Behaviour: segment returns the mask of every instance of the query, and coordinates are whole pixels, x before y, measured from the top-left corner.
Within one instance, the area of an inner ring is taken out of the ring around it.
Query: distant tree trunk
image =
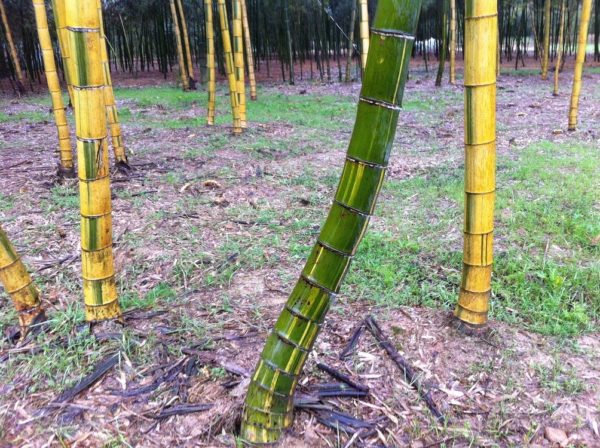
[[[370,39],[369,34],[369,23],[368,4],[368,0],[359,0],[360,6],[360,27],[361,49],[361,62],[362,70],[364,71],[366,64],[369,48]]]
[[[238,99],[236,91],[237,87],[234,62],[232,51],[231,39],[229,29],[229,24],[225,0],[218,0],[218,7],[223,48],[226,72],[228,78],[230,91],[230,97],[233,119],[233,134],[241,134],[242,131],[240,113]]]
[[[246,105],[245,80],[244,55],[243,30],[241,4],[240,0],[233,0],[232,7],[233,5],[233,43],[235,76],[236,78],[236,91],[240,113],[240,124],[242,128],[247,128]]]
[[[205,8],[205,22],[207,50],[207,83],[208,101],[207,124],[213,126],[215,121],[216,91],[216,77],[214,29],[213,18],[213,0],[204,0]]]
[[[445,69],[445,65],[447,49],[447,10],[448,0],[440,0],[441,4],[441,30],[441,38],[442,44],[438,54],[438,70],[435,83],[436,86],[441,86],[443,75]]]
[[[9,48],[9,51],[15,72],[17,88],[20,94],[25,94],[25,89],[24,85],[25,81],[19,58],[14,42],[8,20],[3,0],[0,0],[0,13],[4,27],[6,36],[6,40]]]
[[[569,112],[569,121],[568,130],[575,130],[577,126],[577,121],[579,101],[582,82],[582,75],[586,52],[588,30],[591,13],[592,4],[592,0],[583,0],[582,5],[580,22],[578,36],[578,41],[573,83],[572,93]]]
[[[33,4],[40,46],[42,53],[46,79],[52,103],[52,108],[58,135],[60,163],[59,166],[59,175],[63,177],[74,178],[75,174],[69,129],[58,76],[51,39],[48,26],[47,17],[44,0],[33,0]]]
[[[545,0],[544,7],[544,31],[543,42],[542,65],[542,71],[541,75],[543,81],[547,79],[548,71],[550,44],[551,6],[551,0]]]
[[[122,136],[118,113],[112,85],[112,81],[108,57],[106,39],[104,31],[102,7],[102,0],[96,0],[100,23],[100,41],[101,49],[100,47],[101,61],[103,66],[104,80],[104,95],[106,112],[115,160],[115,164],[118,168],[125,169],[129,169],[128,161]]]
[[[283,0],[284,15],[286,32],[287,42],[287,51],[289,70],[289,81],[290,85],[295,85],[294,71],[293,54],[292,50],[293,48],[292,37],[290,28],[289,13],[289,0]]]
[[[557,97],[559,90],[559,74],[561,67],[563,53],[565,20],[565,16],[566,0],[562,0],[561,4],[560,15],[559,35],[557,49],[557,55],[555,67],[554,78],[554,86],[553,95]]]
[[[255,76],[254,67],[253,51],[251,43],[250,31],[249,27],[246,0],[241,0],[243,33],[245,45],[247,62],[248,74],[250,86],[250,96],[251,100],[256,100],[257,98],[256,80]]]
[[[450,10],[451,14],[450,29],[450,78],[449,80],[450,84],[455,84],[456,80],[456,74],[455,76],[456,66],[455,68],[456,62],[455,63],[456,55],[456,0],[450,0]]]
[[[185,17],[185,14],[182,2],[181,0],[177,0],[177,4],[181,21],[181,26],[183,41],[184,48],[186,57],[187,71],[189,79],[189,85],[191,90],[196,90],[196,82],[192,60],[190,43],[189,40],[187,24]]]
[[[173,30],[176,38],[177,52],[178,61],[183,90],[185,91],[189,90],[190,87],[186,64],[184,57],[183,50],[181,34],[179,25],[178,20],[176,8],[174,0],[170,0],[170,5],[172,17],[173,25]]]
[[[349,39],[348,46],[347,62],[346,66],[345,75],[345,82],[350,82],[350,73],[353,53],[354,47],[354,34],[356,18],[357,0],[351,0],[352,4],[350,24],[348,38]]]

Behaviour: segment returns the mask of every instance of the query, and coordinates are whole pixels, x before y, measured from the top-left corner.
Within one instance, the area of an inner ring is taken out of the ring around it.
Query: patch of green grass
[[[173,109],[183,109],[194,104],[206,103],[206,93],[200,91],[184,92],[179,88],[172,86],[159,86],[161,87],[125,88],[115,88],[115,96],[121,101],[126,100],[135,102],[139,107],[149,107],[159,105],[162,107]]]
[[[547,334],[566,335],[592,330],[600,317],[600,247],[598,243],[600,224],[598,197],[600,173],[600,162],[595,146],[588,144],[559,145],[549,142],[541,142],[524,149],[516,160],[500,158],[497,183],[496,241],[491,317],[520,324],[532,330]],[[405,304],[452,308],[456,300],[462,262],[462,222],[463,196],[462,169],[431,169],[425,176],[390,182],[384,187],[382,203],[377,213],[384,216],[383,226],[394,231],[382,231],[377,227],[368,233],[359,250],[345,290],[352,297],[365,297],[390,306]]]
[[[172,300],[176,297],[176,293],[172,286],[164,282],[157,285],[145,294],[143,296],[131,291],[127,291],[120,295],[120,302],[123,309],[126,310],[132,308],[144,308],[156,306],[159,306]]]
[[[560,393],[570,395],[575,395],[586,391],[586,385],[577,375],[575,368],[567,368],[559,359],[554,359],[550,366],[539,364],[534,364],[533,367],[541,387],[554,393]]]
[[[40,111],[23,111],[25,112],[10,113],[0,112],[0,123],[25,121],[27,122],[38,123],[43,122],[48,120],[52,117],[48,114]]]
[[[0,211],[8,211],[12,209],[14,207],[15,203],[15,199],[14,197],[10,195],[4,194],[0,192]]]
[[[46,207],[49,212],[54,212],[68,210],[73,211],[79,209],[79,196],[76,187],[70,186],[56,185],[51,188],[50,197],[44,201]]]

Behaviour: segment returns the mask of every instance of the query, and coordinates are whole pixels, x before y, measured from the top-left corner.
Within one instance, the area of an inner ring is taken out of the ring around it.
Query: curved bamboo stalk
[[[240,0],[241,4],[242,12],[242,19],[243,31],[247,61],[249,83],[250,85],[250,96],[251,100],[257,100],[257,94],[256,81],[254,69],[254,60],[251,42],[250,34],[250,30],[248,20],[247,7],[246,0]]]
[[[43,60],[46,79],[52,103],[52,108],[56,125],[59,143],[58,149],[60,158],[59,171],[59,175],[69,178],[75,177],[73,158],[68,124],[58,76],[56,66],[48,24],[44,0],[32,0],[34,10],[37,29]]]
[[[450,0],[451,19],[450,24],[450,70],[449,81],[451,85],[456,83],[456,44],[456,0]]]
[[[207,84],[208,98],[207,125],[214,125],[215,119],[216,81],[215,49],[213,17],[213,0],[204,0],[205,10],[206,33],[207,49],[207,76],[208,80]]]
[[[542,55],[542,72],[541,74],[542,80],[547,80],[549,60],[550,44],[551,8],[551,0],[545,0],[544,7],[544,29]]]
[[[183,90],[186,91],[190,89],[189,80],[186,64],[184,59],[182,43],[181,33],[174,0],[170,0],[170,7],[172,16],[173,24],[173,29],[176,39],[178,61]]]
[[[364,72],[366,66],[369,48],[369,23],[368,4],[368,0],[358,0],[360,5],[360,27],[359,27],[361,42],[361,64]]]
[[[73,96],[71,78],[70,73],[69,54],[68,36],[65,24],[65,18],[66,12],[65,7],[65,0],[52,0],[52,6],[55,25],[57,33],[64,73],[71,106],[73,103]]]
[[[104,96],[106,109],[106,113],[116,165],[118,167],[129,168],[128,159],[126,153],[121,131],[120,123],[113,88],[107,49],[106,37],[104,31],[102,5],[102,0],[97,0],[97,5],[100,23],[101,51],[101,56],[104,78]]]
[[[242,419],[241,438],[252,443],[267,443],[276,441],[283,430],[292,424],[293,397],[300,373],[316,338],[333,296],[337,294],[351,261],[365,232],[383,181],[394,139],[405,81],[421,5],[421,0],[379,0],[372,31],[375,44],[371,48],[362,86],[356,120],[344,167],[332,207],[298,281],[266,343],[248,389]]]
[[[0,226],[0,282],[3,286],[6,292],[11,298],[18,315],[21,328],[21,336],[24,336],[32,323],[39,321],[44,317],[44,311],[41,304],[38,291],[20,258],[11,244],[4,230]]]
[[[183,43],[185,50],[187,69],[189,80],[190,89],[196,90],[196,82],[192,60],[190,43],[189,40],[187,24],[185,17],[185,14],[182,2],[181,0],[177,0],[177,4],[180,15],[181,23],[181,27],[183,39]]]
[[[246,103],[245,83],[244,52],[242,17],[241,3],[240,0],[233,0],[232,4],[233,10],[233,41],[234,61],[236,84],[236,90],[240,114],[240,124],[242,128],[247,128]]]
[[[582,83],[582,75],[585,59],[588,31],[589,24],[592,6],[592,0],[583,0],[582,4],[578,35],[578,40],[573,82],[572,93],[570,102],[568,130],[575,130],[577,126],[577,121],[579,102]]]
[[[101,54],[102,47],[100,21],[96,0],[66,0],[66,25],[68,32],[68,38],[73,90],[78,156],[78,168],[80,193],[82,266],[83,286],[87,321],[96,321],[120,317],[120,311],[115,282],[112,246],[112,232],[109,158],[107,144],[106,109],[104,99],[104,76]]]
[[[554,74],[554,82],[553,95],[558,97],[559,91],[559,75],[561,67],[563,54],[563,46],[564,36],[565,20],[566,4],[566,0],[562,0],[561,5],[560,16],[559,35],[557,47],[557,53],[556,64]]]
[[[235,69],[232,51],[231,41],[225,0],[217,0],[219,14],[223,48],[225,63],[225,67],[228,78],[230,90],[230,96],[233,119],[233,133],[238,134],[242,132],[240,117],[240,113],[237,93],[237,85],[235,73]]]
[[[463,322],[474,325],[484,325],[487,321],[492,274],[495,185],[496,120],[496,50],[498,34],[497,29],[497,0],[466,0],[465,9],[465,73],[464,77],[465,95],[465,208],[463,273],[458,303],[454,314]]]
[[[24,86],[25,80],[16,48],[14,42],[8,20],[3,0],[0,0],[0,13],[5,31],[6,39],[8,44],[10,56],[14,67],[16,78],[16,82],[19,93],[25,93],[25,88]]]

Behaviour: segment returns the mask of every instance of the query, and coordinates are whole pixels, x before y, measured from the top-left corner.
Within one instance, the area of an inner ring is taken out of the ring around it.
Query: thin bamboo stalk
[[[21,330],[21,335],[24,336],[32,323],[37,321],[45,315],[40,300],[39,293],[32,280],[26,268],[10,242],[4,230],[0,226],[0,282],[11,299],[18,314]]]
[[[100,23],[101,41],[101,56],[104,78],[104,96],[106,109],[106,113],[116,165],[118,167],[129,168],[128,161],[122,136],[119,118],[113,88],[107,49],[106,37],[104,31],[102,5],[102,0],[97,0],[97,5]]]
[[[566,0],[562,0],[561,5],[560,16],[559,35],[557,47],[557,51],[556,64],[554,74],[554,82],[553,95],[558,97],[559,91],[559,75],[561,67],[563,54],[564,36],[565,20],[566,4]]]
[[[178,61],[183,90],[186,91],[190,89],[189,79],[183,53],[182,41],[178,18],[174,0],[170,0],[170,5],[173,23],[173,29],[176,39]]]
[[[207,84],[208,100],[207,123],[209,125],[214,125],[215,121],[215,116],[216,84],[215,46],[215,40],[213,20],[213,0],[204,0],[205,10],[206,33],[207,49],[207,76],[208,80]]]
[[[96,0],[66,0],[66,24],[70,48],[69,59],[71,66],[78,154],[78,168],[80,192],[81,236],[83,287],[87,321],[97,321],[119,317],[121,313],[116,290],[112,245],[112,231],[109,157],[108,153],[106,120],[98,117],[105,118],[106,110],[104,98],[104,75],[101,53],[102,44],[100,22]]]
[[[360,97],[355,125],[342,174],[332,207],[299,279],[266,343],[250,383],[242,416],[241,438],[250,443],[270,443],[276,441],[284,429],[292,424],[293,397],[300,373],[313,345],[330,304],[331,298],[337,294],[351,261],[365,232],[383,182],[396,130],[405,81],[421,5],[421,0],[379,0],[372,31],[375,44],[370,50]]]
[[[442,15],[441,22],[441,32],[442,42],[441,46],[439,50],[438,59],[438,70],[435,85],[437,86],[441,86],[443,76],[445,69],[445,65],[447,49],[447,12],[448,0],[441,0]]]
[[[589,24],[592,6],[592,0],[582,0],[581,15],[579,25],[577,49],[574,71],[574,75],[571,99],[570,101],[569,118],[568,130],[572,131],[577,128],[577,123],[579,103],[582,81],[582,76],[585,59]]]
[[[227,12],[225,0],[217,0],[219,15],[226,72],[228,78],[230,90],[230,96],[233,119],[233,133],[238,134],[242,132],[239,103],[238,104],[237,83],[235,73],[235,69],[232,51],[231,38],[229,28]]]
[[[240,124],[243,129],[247,127],[245,81],[244,52],[242,17],[241,0],[233,0],[232,4],[233,8],[233,40],[234,64],[236,83],[236,91],[240,114]]]
[[[189,79],[190,89],[195,90],[196,88],[196,82],[192,60],[190,43],[189,40],[187,24],[185,17],[185,14],[182,2],[181,0],[177,0],[177,4],[180,15],[181,23],[181,27],[183,39],[183,43],[185,50],[187,69]]]
[[[65,19],[66,11],[65,0],[52,0],[52,5],[54,20],[57,33],[63,68],[71,105],[73,104],[73,96],[71,78],[70,73],[68,37],[67,30],[65,24]]]
[[[345,74],[345,82],[350,82],[350,73],[351,69],[352,59],[354,48],[354,34],[356,22],[357,2],[358,1],[352,0],[351,15],[350,22],[350,26],[348,36],[348,50],[347,58]]]
[[[542,72],[541,74],[542,80],[546,80],[548,75],[549,54],[550,50],[550,42],[551,0],[545,0],[544,7],[544,26],[542,62]]]
[[[68,178],[74,178],[75,174],[69,129],[57,71],[51,39],[49,31],[47,17],[44,0],[32,0],[34,10],[37,29],[44,65],[45,75],[51,99],[53,113],[57,130],[59,144],[58,149],[60,161],[59,168],[59,175]]]
[[[449,80],[450,84],[456,84],[456,60],[455,62],[456,54],[456,0],[450,0],[451,19],[450,24],[450,71]]]
[[[251,42],[250,31],[248,20],[248,17],[246,0],[240,0],[242,12],[242,16],[243,34],[244,38],[247,62],[249,83],[250,85],[250,100],[257,100],[257,94],[256,81],[254,69],[254,60]]]
[[[5,31],[6,39],[8,45],[11,58],[14,67],[17,87],[20,93],[25,93],[25,89],[24,85],[25,81],[19,58],[14,42],[10,26],[8,20],[3,0],[0,0],[0,13]]]
[[[458,303],[454,313],[461,321],[473,325],[484,325],[487,321],[492,274],[495,184],[496,118],[496,48],[498,35],[497,28],[497,0],[466,0],[465,9],[465,155],[465,208],[463,273]]]
[[[369,48],[369,23],[368,4],[368,0],[358,0],[360,5],[360,29],[359,27],[361,42],[361,63],[363,71],[365,70]]]

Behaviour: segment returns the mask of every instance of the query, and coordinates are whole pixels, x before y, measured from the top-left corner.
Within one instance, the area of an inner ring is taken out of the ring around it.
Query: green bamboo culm
[[[458,301],[454,315],[463,323],[474,326],[481,326],[487,324],[493,265],[494,214],[496,181],[496,75],[498,30],[497,0],[466,0],[465,5],[464,93],[465,130],[464,134],[465,150],[465,170],[464,241],[462,277]]]
[[[274,330],[268,338],[248,389],[242,419],[241,438],[250,443],[271,443],[276,441],[284,430],[292,424],[293,397],[300,373],[316,338],[332,299],[338,292],[351,261],[365,232],[383,181],[395,135],[400,107],[421,4],[421,0],[380,0],[377,9],[371,32],[371,43],[361,91],[356,120],[340,181],[328,216],[297,283],[276,323]]]

